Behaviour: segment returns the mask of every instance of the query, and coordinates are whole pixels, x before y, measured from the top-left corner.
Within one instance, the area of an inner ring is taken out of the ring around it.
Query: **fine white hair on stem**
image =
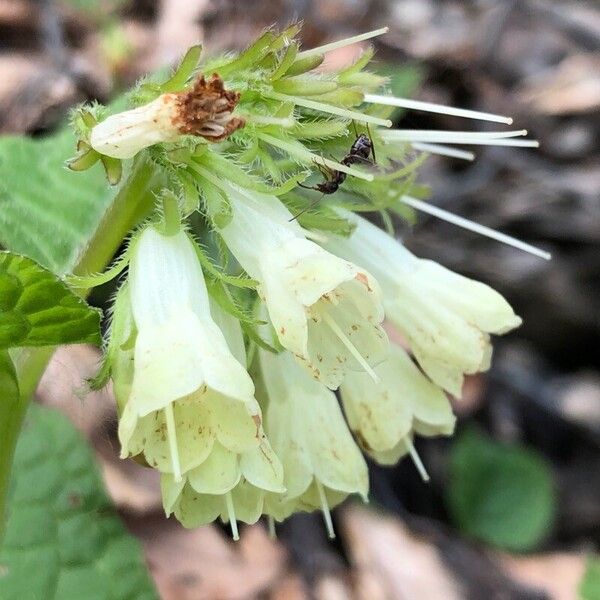
[[[408,196],[402,196],[401,201],[411,207],[473,232],[522,250],[531,254],[547,260],[551,259],[550,253],[505,234],[496,231],[490,228],[454,214],[425,202]]]
[[[475,153],[470,152],[439,144],[433,144],[416,142],[411,144],[414,149],[419,151],[437,155],[461,159],[469,161],[473,161],[475,158]]]
[[[388,26],[381,28],[333,42],[317,47],[298,52],[297,59],[301,59],[316,55],[321,54],[344,47],[382,35],[386,34],[389,30]]]
[[[501,123],[509,125],[513,123],[513,119],[509,117],[483,112],[466,109],[452,107],[439,104],[397,97],[373,94],[365,94],[364,99],[368,103],[392,106],[409,109],[448,115],[472,119]]]

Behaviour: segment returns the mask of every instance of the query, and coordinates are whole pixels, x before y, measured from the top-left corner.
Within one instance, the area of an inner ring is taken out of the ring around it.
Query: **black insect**
[[[321,192],[322,195],[315,201],[295,216],[292,220],[296,219],[307,210],[317,203],[323,195],[329,195],[335,193],[347,177],[346,173],[338,170],[330,169],[327,166],[316,164],[325,180],[313,186],[307,186],[300,183],[299,186],[304,188]],[[340,162],[342,164],[346,166],[361,162],[371,163],[370,156],[373,155],[373,162],[376,162],[375,149],[372,141],[369,135],[361,134],[357,136],[348,153]]]

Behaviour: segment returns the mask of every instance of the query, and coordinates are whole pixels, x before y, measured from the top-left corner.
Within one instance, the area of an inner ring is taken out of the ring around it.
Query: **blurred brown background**
[[[395,469],[372,468],[372,512],[354,504],[336,512],[337,541],[327,542],[319,515],[299,516],[280,528],[278,541],[270,540],[261,525],[245,529],[240,544],[231,544],[225,531],[215,527],[188,532],[163,517],[155,473],[116,458],[113,405],[108,392],[80,399],[77,391],[98,362],[93,350],[81,347],[58,351],[39,391],[40,400],[63,408],[95,444],[110,493],[132,531],[139,536],[162,597],[169,600],[268,598],[373,599],[572,599],[584,571],[586,553],[599,549],[600,537],[600,237],[600,6],[597,2],[538,0],[245,0],[0,0],[0,132],[42,134],[62,124],[72,104],[88,99],[108,100],[144,73],[174,62],[192,44],[201,40],[207,53],[242,48],[266,25],[304,19],[304,46],[310,46],[388,24],[391,33],[376,41],[381,66],[421,81],[414,94],[419,99],[510,115],[542,143],[539,151],[504,148],[478,149],[474,164],[430,157],[419,179],[432,185],[433,203],[547,249],[555,257],[549,263],[430,218],[420,218],[416,227],[405,231],[405,241],[415,253],[493,285],[507,296],[525,322],[521,329],[498,342],[491,372],[468,380],[463,403],[457,406],[461,425],[475,421],[496,439],[537,448],[551,463],[559,501],[558,516],[550,537],[533,554],[512,556],[463,538],[450,523],[443,500],[447,477],[447,441],[428,441],[419,446],[433,476],[430,485],[423,484],[407,461]],[[398,117],[405,128],[484,129],[482,123],[413,112]],[[344,51],[331,60],[349,60]]]

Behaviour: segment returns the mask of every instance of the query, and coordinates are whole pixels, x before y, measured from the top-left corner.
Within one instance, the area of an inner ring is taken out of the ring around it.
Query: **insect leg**
[[[369,125],[370,124],[366,123],[366,126],[368,134],[371,144],[371,150],[373,157],[373,161],[376,165],[377,163],[375,149],[375,147],[370,129]]]
[[[314,207],[323,197],[326,194],[322,194],[322,195],[315,200],[314,200],[307,206],[300,210],[293,218],[288,221],[291,222],[297,219],[303,214]]]

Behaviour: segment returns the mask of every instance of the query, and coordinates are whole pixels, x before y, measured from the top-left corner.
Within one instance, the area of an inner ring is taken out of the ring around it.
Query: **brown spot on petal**
[[[369,284],[369,282],[368,278],[366,274],[362,272],[358,272],[360,273],[357,273],[355,279],[361,283],[366,286],[369,292],[373,291]]]
[[[252,418],[256,426],[256,438],[260,440],[261,436],[260,433],[261,423],[261,419],[259,415],[252,415]]]
[[[361,431],[359,430],[354,430],[353,432],[361,448],[368,452],[370,452],[373,450],[370,445],[364,437]]]
[[[170,95],[176,105],[172,123],[182,134],[188,134],[200,136],[212,142],[218,142],[228,137],[232,133],[246,124],[242,118],[231,116],[239,101],[241,93],[231,90],[226,90],[222,78],[215,72],[207,81],[203,74],[199,76],[190,90]]]

